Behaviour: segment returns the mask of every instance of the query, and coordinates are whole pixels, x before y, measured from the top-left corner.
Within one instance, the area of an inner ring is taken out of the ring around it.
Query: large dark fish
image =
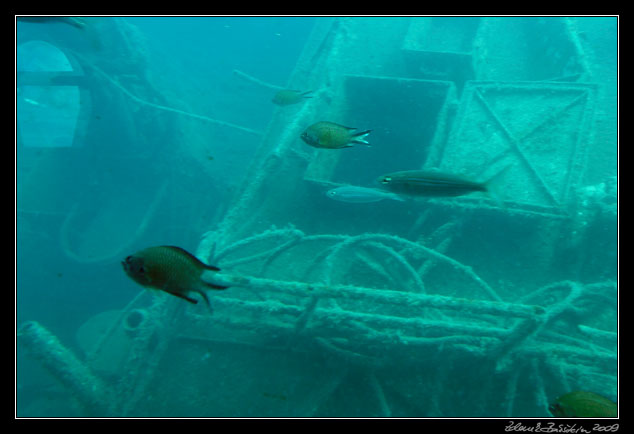
[[[618,413],[617,404],[603,396],[592,392],[582,391],[573,391],[557,398],[553,403],[549,405],[549,410],[554,417],[590,417],[594,418],[601,417],[617,417]]]
[[[158,246],[147,248],[125,258],[122,264],[124,270],[131,279],[143,286],[161,290],[194,304],[199,301],[187,295],[191,292],[196,292],[200,294],[211,311],[211,306],[205,291],[209,289],[221,290],[228,287],[208,283],[202,280],[202,273],[208,270],[219,271],[217,267],[204,264],[194,256],[181,248],[173,246]]]
[[[308,98],[312,98],[312,96],[307,95],[313,91],[309,91],[303,92],[295,90],[284,89],[277,92],[273,98],[272,101],[274,104],[282,106],[290,105],[298,103]]]
[[[403,171],[391,173],[380,176],[377,180],[383,187],[395,193],[409,195],[433,197],[448,197],[459,196],[475,192],[485,192],[495,195],[491,188],[494,181],[498,179],[507,168],[504,168],[488,180],[484,182],[477,182],[460,176],[437,171],[415,170]]]
[[[334,149],[350,147],[354,144],[362,144],[369,145],[365,138],[372,130],[368,130],[359,132],[355,132],[356,128],[348,127],[334,123],[325,121],[321,121],[309,126],[300,136],[304,142],[313,147]]]

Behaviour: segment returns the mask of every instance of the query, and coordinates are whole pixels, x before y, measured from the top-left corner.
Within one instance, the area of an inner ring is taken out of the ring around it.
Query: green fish
[[[127,257],[122,262],[123,269],[130,278],[142,286],[164,291],[194,304],[199,302],[195,299],[190,297],[188,292],[196,292],[200,294],[206,303],[211,313],[211,305],[205,291],[209,289],[223,290],[226,286],[213,285],[202,280],[202,273],[208,270],[216,272],[220,269],[216,267],[204,264],[193,255],[181,248],[173,246],[158,246],[147,248]]]
[[[496,188],[499,181],[510,166],[507,166],[495,174],[489,180],[482,182],[474,181],[461,176],[432,170],[413,170],[396,172],[387,174],[380,176],[377,180],[383,187],[395,193],[418,196],[435,197],[450,197],[459,196],[475,192],[485,192],[492,196],[497,202],[501,202]]]
[[[307,95],[313,91],[300,92],[302,91],[284,89],[277,92],[273,98],[272,102],[277,105],[283,106],[295,104],[300,102],[307,98],[313,98]]]
[[[549,410],[554,417],[589,417],[593,418],[602,417],[618,417],[617,404],[603,396],[592,392],[582,391],[574,391],[556,398],[555,402],[549,405]]]
[[[378,178],[378,182],[385,188],[395,193],[412,195],[429,196],[458,196],[478,191],[486,192],[487,188],[485,183],[476,182],[456,175],[449,174],[432,171],[416,170],[409,170],[385,174]]]
[[[369,145],[365,138],[372,130],[368,130],[359,132],[354,132],[357,128],[347,127],[334,123],[325,121],[321,121],[310,126],[302,133],[300,137],[304,142],[313,147],[321,148],[336,149],[354,146],[351,144],[362,144]]]

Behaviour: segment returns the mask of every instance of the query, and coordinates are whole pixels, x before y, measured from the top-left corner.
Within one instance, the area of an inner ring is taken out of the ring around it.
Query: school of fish
[[[211,283],[203,279],[203,273],[221,271],[218,267],[205,264],[186,250],[175,246],[158,246],[146,248],[128,256],[121,262],[124,272],[135,282],[145,287],[165,292],[195,305],[199,301],[191,296],[192,291],[200,295],[212,314],[213,310],[207,294],[207,290],[223,290],[228,287]],[[403,196],[452,197],[478,192],[494,194],[494,186],[508,169],[504,168],[485,181],[476,181],[459,175],[432,170],[406,170],[384,174],[377,179],[380,189],[348,185],[327,190],[326,195],[333,200],[351,203],[370,203],[385,200],[404,201]],[[610,418],[619,416],[617,403],[597,393],[577,390],[559,396],[547,407],[554,417],[573,417]],[[312,147],[324,149],[338,149],[352,147],[356,144],[369,145],[366,138],[372,130],[359,130],[329,121],[319,121],[307,127],[300,136],[301,140]],[[311,91],[281,89],[270,100],[278,106],[291,106],[312,98]],[[80,17],[28,17],[17,17],[18,21],[37,23],[57,22],[84,29],[87,23]],[[285,400],[285,395],[265,394],[265,396]],[[38,101],[24,99],[30,103],[38,106]]]
[[[479,192],[495,195],[493,186],[506,171],[508,167],[499,171],[486,181],[478,181],[454,174],[433,170],[406,170],[384,174],[376,179],[381,189],[350,185],[333,188],[326,192],[326,196],[334,200],[350,203],[371,203],[386,200],[405,201],[404,197],[416,196],[429,197],[454,197]],[[166,292],[194,304],[198,301],[190,296],[191,291],[200,294],[212,313],[212,309],[206,291],[210,289],[222,290],[228,287],[211,284],[201,278],[205,271],[217,272],[220,268],[204,264],[194,256],[181,248],[173,246],[159,246],[147,248],[125,258],[122,264],[127,275],[142,286]],[[573,391],[557,398],[549,405],[549,410],[554,417],[617,417],[617,404],[599,394],[583,391]],[[300,135],[301,140],[312,147],[324,149],[339,149],[351,147],[356,144],[369,145],[366,138],[372,130],[358,131],[354,128],[328,121],[319,121],[307,127]],[[284,89],[277,92],[272,99],[273,103],[280,106],[287,106],[297,104],[311,97],[311,91],[304,92],[296,90]]]
[[[127,275],[142,286],[162,291],[196,304],[197,300],[190,296],[191,292],[199,293],[211,311],[211,306],[206,291],[210,289],[225,289],[225,287],[206,283],[201,277],[204,271],[220,271],[217,267],[204,264],[191,254],[181,248],[173,246],[160,246],[147,248],[125,258],[122,264]],[[487,181],[479,182],[456,175],[435,171],[409,170],[385,174],[378,178],[379,188],[374,188],[350,185],[333,188],[326,192],[327,198],[346,203],[371,203],[385,200],[404,201],[410,196],[440,196],[451,197],[477,192],[491,192],[491,185],[503,170]],[[300,134],[300,139],[308,145],[319,149],[339,149],[352,147],[359,144],[369,146],[367,139],[372,130],[360,130],[333,122],[321,120],[310,125]],[[272,98],[273,103],[280,106],[295,105],[313,97],[310,91],[304,91],[289,89],[280,89]]]

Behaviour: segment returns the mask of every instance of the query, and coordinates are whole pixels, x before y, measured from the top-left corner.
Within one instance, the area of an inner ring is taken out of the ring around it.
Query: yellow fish
[[[295,104],[300,102],[307,98],[313,98],[307,95],[313,91],[300,92],[302,91],[284,89],[277,92],[273,98],[272,102],[277,105],[283,106]]]
[[[187,294],[191,292],[197,292],[203,297],[211,313],[211,306],[205,290],[210,289],[223,290],[226,286],[213,285],[202,280],[202,273],[208,270],[219,271],[217,267],[204,264],[194,256],[181,248],[173,246],[158,246],[147,248],[127,257],[122,262],[123,269],[130,278],[142,286],[161,290],[194,304],[199,302]]]
[[[573,391],[557,398],[549,407],[549,411],[556,417],[590,417],[594,418],[601,417],[617,417],[617,404],[605,397],[592,392],[582,391]]]
[[[352,144],[361,144],[370,145],[364,138],[372,131],[370,130],[359,132],[354,132],[357,128],[347,127],[334,123],[325,121],[321,121],[310,126],[302,133],[300,137],[304,142],[313,147],[335,149],[354,146]]]

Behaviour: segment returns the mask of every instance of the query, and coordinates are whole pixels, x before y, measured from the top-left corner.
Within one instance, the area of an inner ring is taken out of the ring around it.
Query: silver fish
[[[329,198],[343,202],[356,203],[365,203],[376,202],[387,199],[402,201],[406,200],[396,194],[378,189],[355,186],[343,186],[329,190],[326,194]]]

